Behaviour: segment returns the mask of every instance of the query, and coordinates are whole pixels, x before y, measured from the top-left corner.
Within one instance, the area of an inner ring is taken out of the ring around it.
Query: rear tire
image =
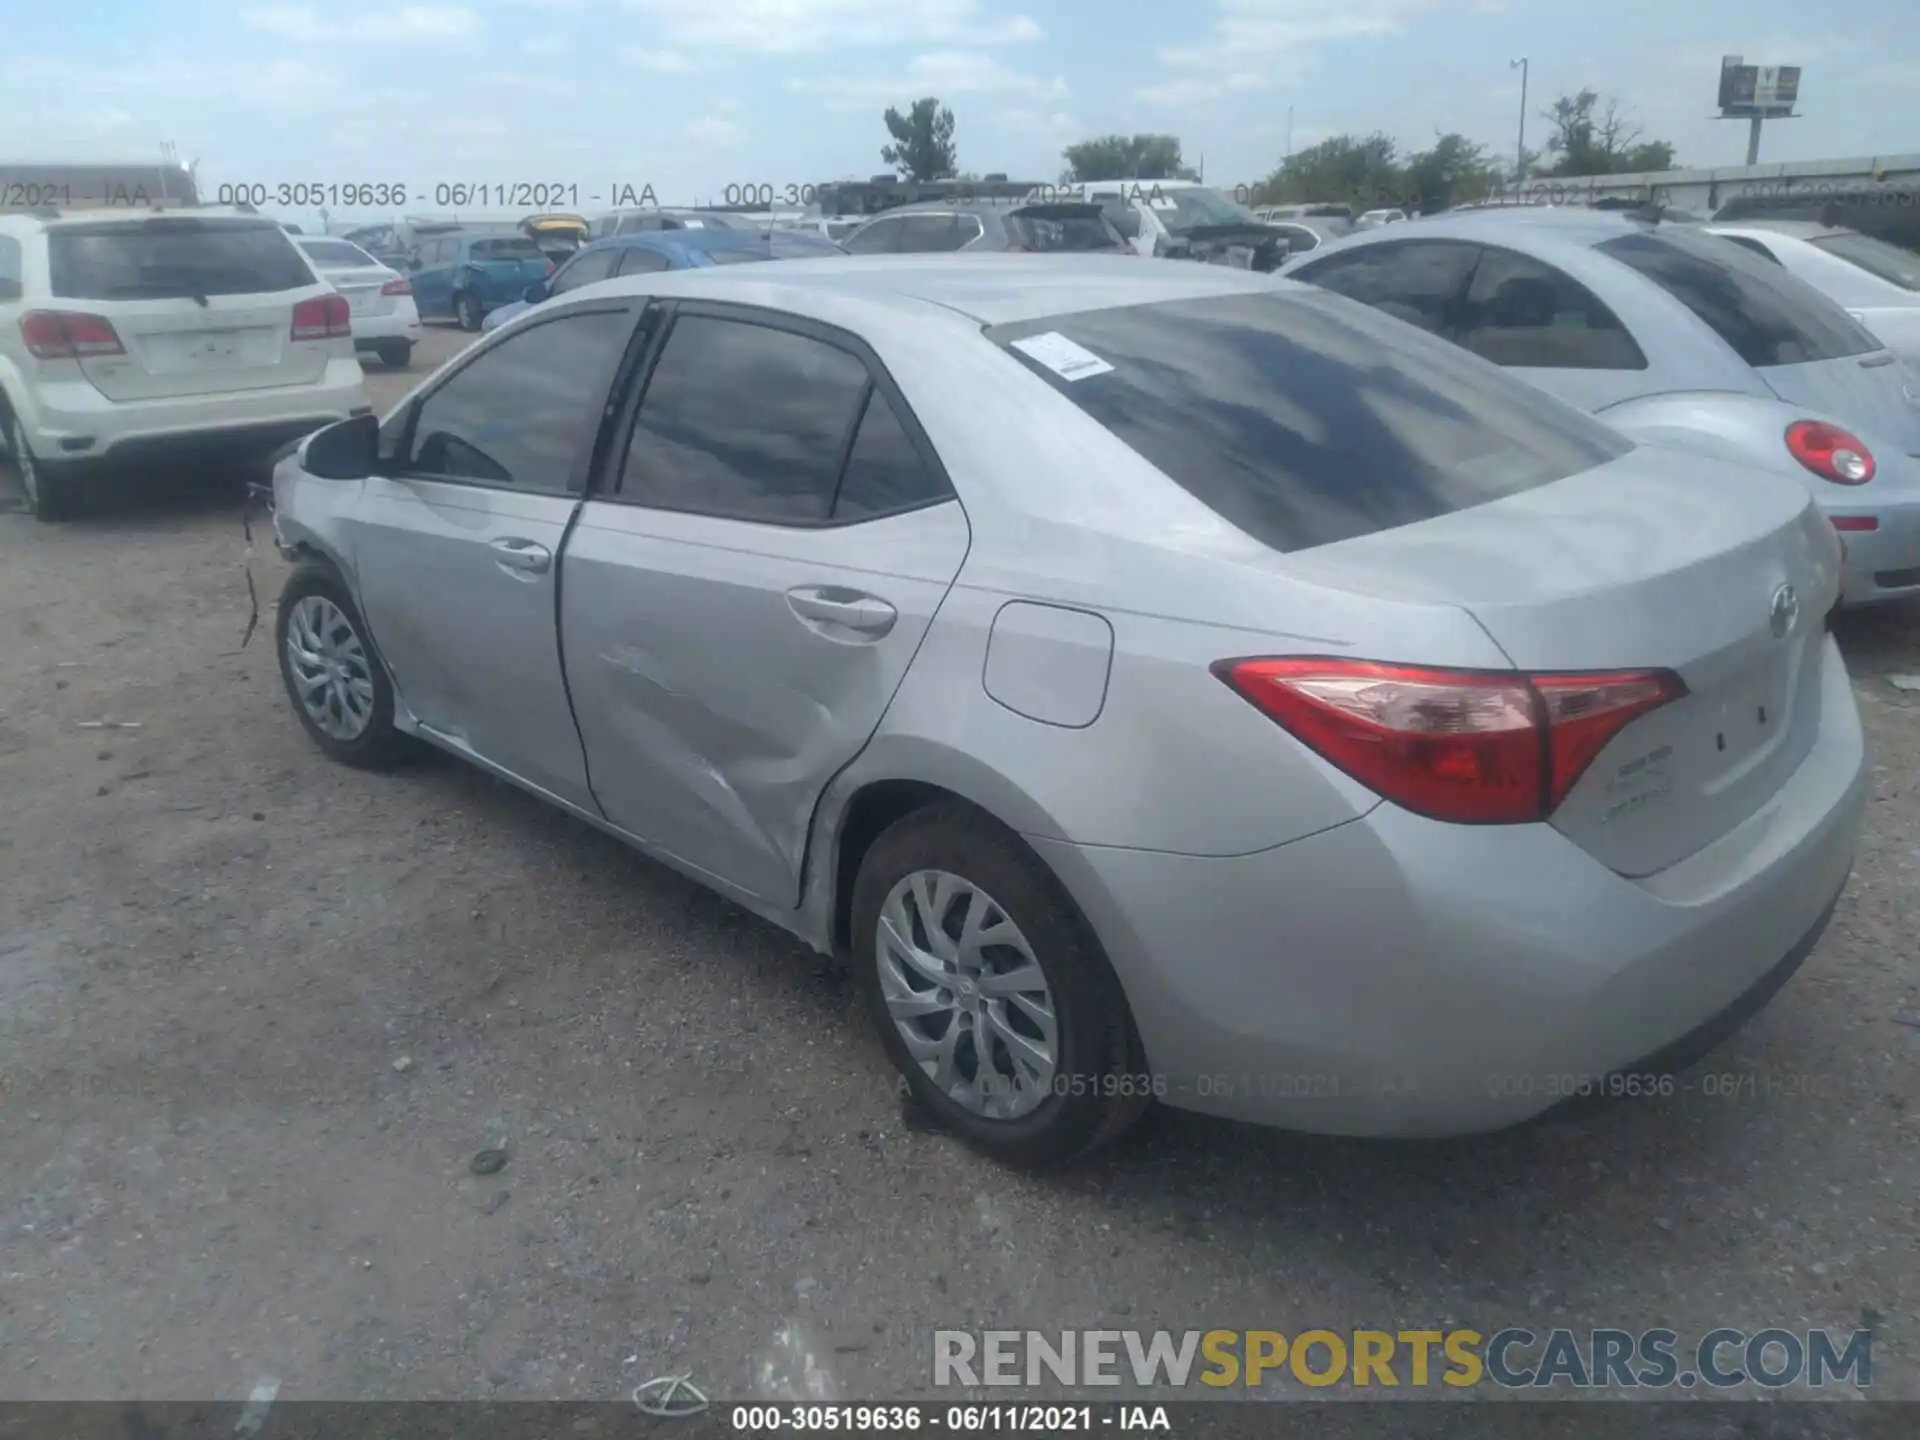
[[[47,467],[35,457],[25,435],[24,429],[17,417],[9,413],[6,417],[8,450],[13,459],[27,503],[27,510],[38,520],[48,522],[70,518],[82,508],[83,496],[81,478],[76,472],[56,466]]]
[[[1066,1164],[1119,1137],[1150,1107],[1152,1085],[1124,994],[1087,923],[1056,878],[1016,835],[971,806],[956,802],[922,809],[896,822],[873,843],[861,864],[851,905],[855,981],[886,1050],[921,1106],[972,1145],[1001,1160],[1032,1169]],[[969,947],[964,938],[981,930],[986,934]],[[984,1039],[986,1079],[976,1037]]]
[[[469,292],[462,292],[454,297],[454,315],[459,326],[463,331],[476,332],[480,329],[484,316],[476,296]]]
[[[376,348],[376,352],[383,365],[390,369],[406,369],[410,364],[413,344],[409,342],[384,342]]]
[[[394,728],[394,691],[384,665],[344,582],[329,565],[307,560],[290,575],[279,600],[275,636],[280,669],[291,706],[311,738],[329,757],[358,768],[378,770],[390,768],[418,750],[418,741]]]

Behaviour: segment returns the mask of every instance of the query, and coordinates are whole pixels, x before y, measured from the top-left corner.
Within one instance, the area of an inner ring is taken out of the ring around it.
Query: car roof
[[[946,315],[978,328],[1083,312],[1231,294],[1295,290],[1297,283],[1223,266],[1176,263],[1145,265],[1132,256],[1097,254],[1033,255],[977,252],[964,254],[842,256],[784,260],[777,265],[691,270],[613,279],[570,292],[570,296],[618,294],[658,295],[664,298],[713,298],[778,309],[832,323],[851,325],[899,320],[920,324]]]
[[[1621,236],[1657,234],[1663,227],[1625,212],[1553,207],[1495,206],[1489,208],[1451,211],[1428,216],[1411,217],[1394,225],[1358,232],[1337,242],[1340,249],[1393,241],[1401,243],[1423,237],[1455,239],[1510,247],[1591,248]],[[1692,225],[1673,228],[1698,229]],[[1316,258],[1325,251],[1313,251]]]

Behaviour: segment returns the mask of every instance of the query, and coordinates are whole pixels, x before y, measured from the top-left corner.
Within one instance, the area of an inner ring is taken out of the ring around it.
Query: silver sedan
[[[1025,1164],[1061,1161],[1115,1136],[1152,1101],[1304,1129],[1374,1135],[1458,1133],[1512,1124],[1577,1094],[1672,1092],[1674,1071],[1768,1000],[1818,940],[1850,868],[1866,787],[1861,728],[1841,656],[1822,622],[1839,591],[1839,544],[1792,480],[1638,445],[1462,351],[1335,296],[1242,271],[1095,257],[854,258],[618,279],[578,290],[461,354],[390,414],[321,430],[275,470],[276,532],[297,566],[280,601],[277,647],[293,714],[330,756],[387,766],[423,740],[474,763],[658,858],[849,964],[888,1053],[923,1106],[987,1152]]]
[[[1318,249],[1280,272],[1354,298],[1461,345],[1644,441],[1796,475],[1814,495],[1847,545],[1845,603],[1863,604],[1920,594],[1920,377],[1842,308],[1772,262],[1696,225],[1649,224],[1628,215],[1590,210],[1507,207],[1451,214],[1399,224]]]

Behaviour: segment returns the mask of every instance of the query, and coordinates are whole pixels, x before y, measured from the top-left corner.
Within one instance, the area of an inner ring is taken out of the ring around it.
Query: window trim
[[[646,317],[635,313],[642,308],[633,297],[581,301],[543,314],[525,324],[494,332],[494,338],[476,345],[456,361],[455,367],[432,380],[428,386],[409,398],[399,440],[400,452],[407,462],[379,475],[395,482],[452,484],[479,490],[554,498],[583,499],[586,483],[604,451],[608,425],[620,385],[631,375],[637,341],[647,334]],[[636,323],[610,380],[607,400],[603,403],[594,441],[584,462],[575,464],[562,490],[496,483],[485,478],[420,472],[411,467],[419,416],[423,408],[436,394],[509,339],[574,317],[611,312],[635,318]]]
[[[939,454],[900,389],[869,344],[853,332],[790,312],[727,301],[662,300],[649,307],[648,338],[634,373],[626,377],[627,393],[620,397],[606,446],[597,449],[583,498],[656,513],[687,515],[730,524],[764,526],[785,530],[821,531],[869,524],[960,500]],[[712,510],[647,503],[620,493],[618,487],[644,400],[674,327],[682,316],[732,321],[800,335],[844,351],[865,367],[867,379],[840,445],[840,455],[827,515],[819,519],[734,515]],[[938,484],[941,493],[890,509],[845,519],[837,515],[839,497],[869,399],[876,390],[886,398],[922,465]]]
[[[1603,299],[1593,287],[1551,261],[1513,247],[1481,242],[1478,255],[1457,300],[1461,304],[1466,304],[1478,279],[1480,269],[1489,255],[1510,256],[1551,272],[1585,292],[1615,324],[1627,340],[1638,360],[1638,365],[1610,366],[1592,366],[1517,365],[1491,361],[1504,370],[1542,370],[1581,374],[1643,373],[1651,369],[1651,362],[1644,348],[1616,310]],[[1456,325],[1451,334],[1440,336],[1464,349],[1468,348],[1461,336],[1464,332]]]

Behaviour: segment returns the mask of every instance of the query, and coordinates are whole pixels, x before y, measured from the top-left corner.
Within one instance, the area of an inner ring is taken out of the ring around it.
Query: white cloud
[[[651,50],[634,46],[621,47],[620,54],[623,59],[643,69],[660,73],[689,73],[697,69],[691,59],[678,51],[668,50]]]
[[[294,41],[320,44],[347,41],[447,40],[469,37],[481,28],[481,19],[474,11],[457,6],[406,5],[389,12],[372,11],[349,17],[336,17],[306,6],[282,6],[243,10],[239,17],[244,28]]]
[[[735,0],[713,5],[688,5],[685,0],[622,0],[626,6],[654,18],[669,41],[689,49],[711,48],[777,53],[815,51],[840,46],[882,46],[906,44],[999,45],[1035,42],[1045,37],[1038,23],[1024,14],[986,14],[978,0],[895,0],[888,4],[870,0]]]
[[[1061,100],[1068,94],[1068,85],[1059,77],[1047,79],[1012,69],[991,56],[968,51],[940,51],[917,56],[901,70],[870,75],[832,75],[798,79],[789,83],[792,91],[821,99],[829,109],[854,110],[880,105],[904,105],[921,96],[938,95],[944,100],[961,95],[992,95],[1023,98],[1030,102]]]
[[[1435,10],[1499,8],[1500,0],[1218,0],[1219,12],[1204,34],[1193,42],[1161,48],[1157,56],[1171,73],[1161,79],[1135,88],[1134,96],[1150,104],[1173,107],[1201,104],[1220,95],[1298,80],[1307,74],[1311,50],[1328,42],[1393,36],[1402,33],[1409,22]]]

